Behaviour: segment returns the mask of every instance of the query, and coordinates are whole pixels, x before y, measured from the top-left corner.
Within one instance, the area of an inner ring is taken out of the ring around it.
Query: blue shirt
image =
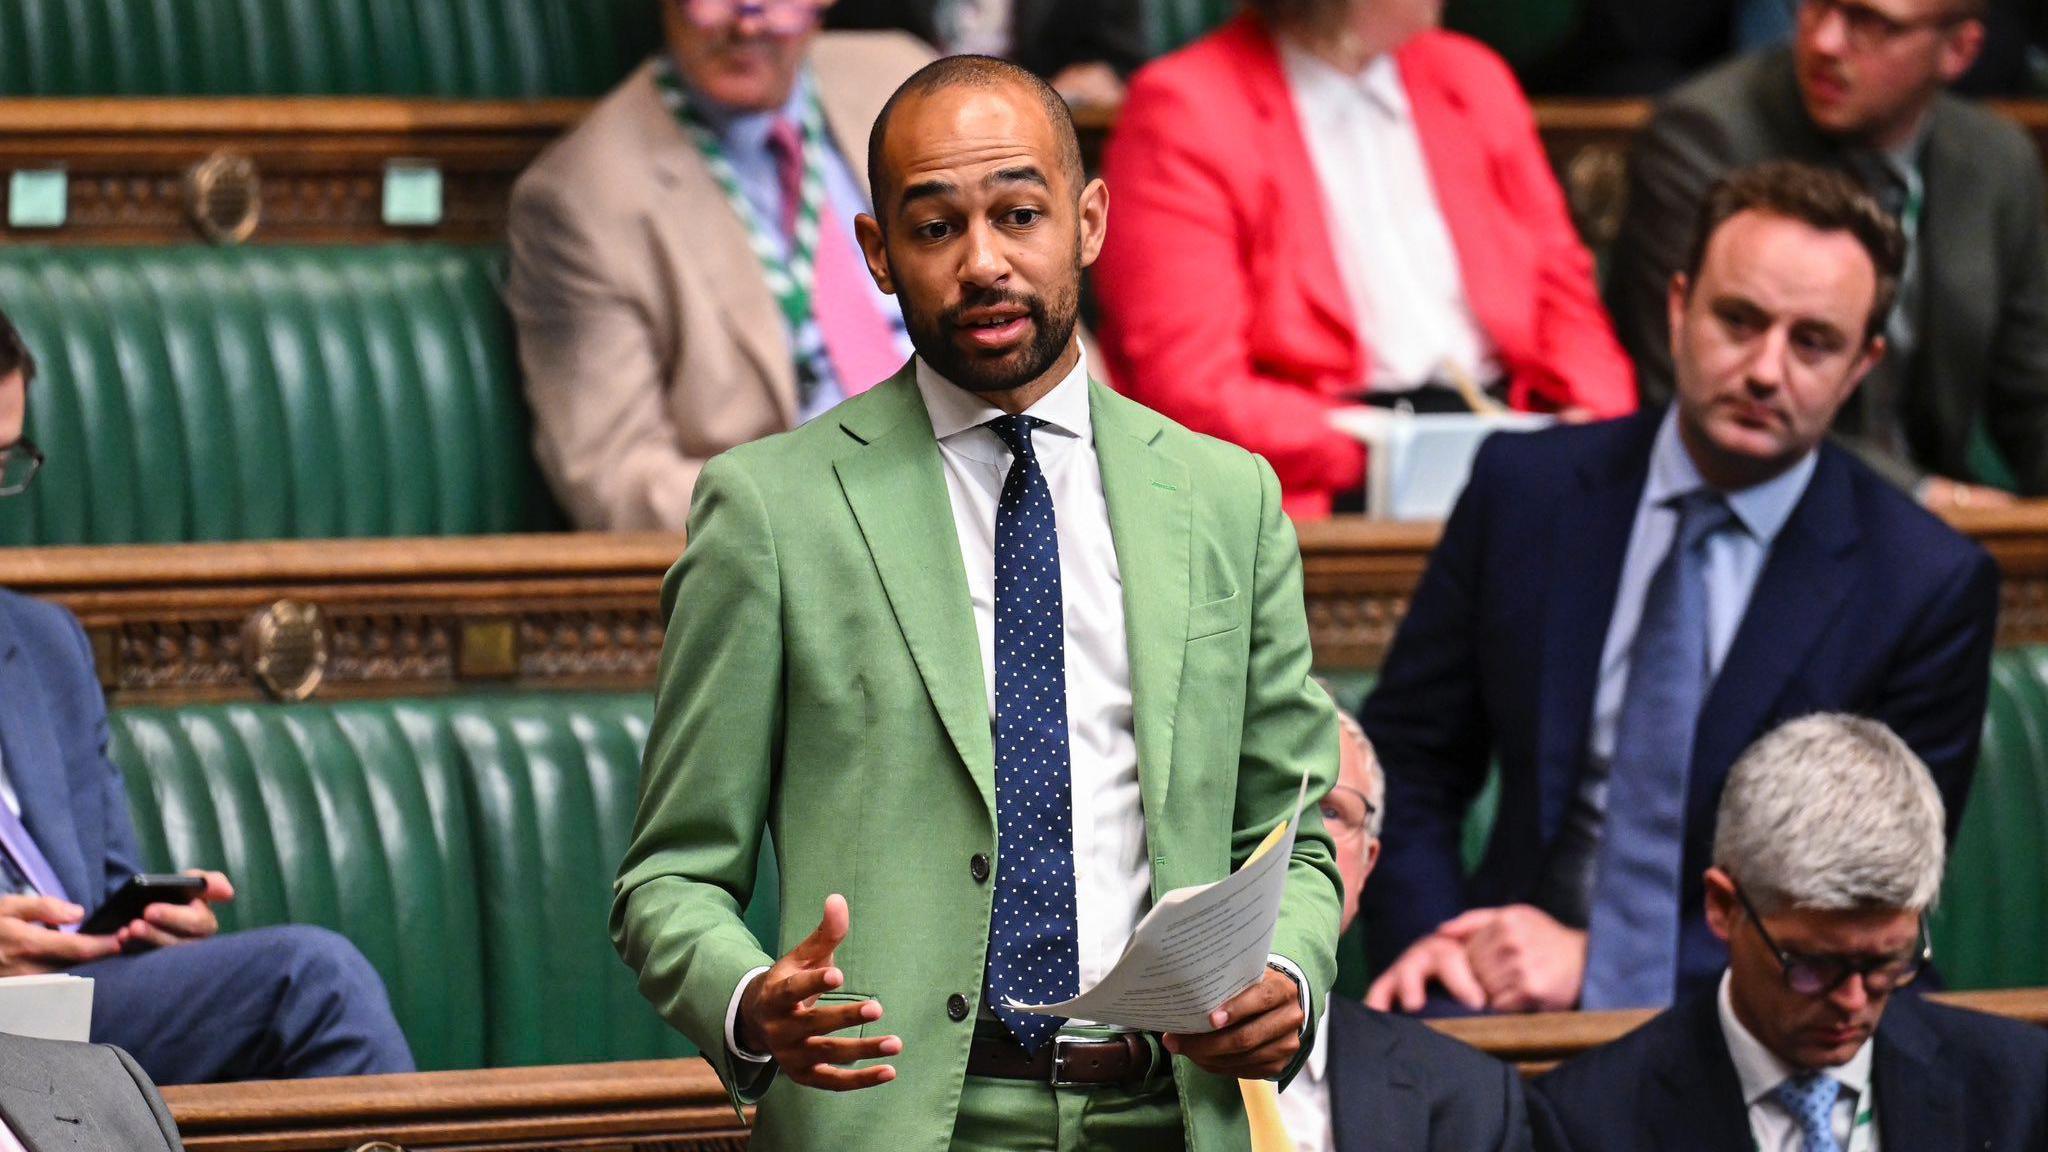
[[[807,70],[801,75],[785,105],[777,111],[728,114],[708,100],[692,93],[692,109],[717,135],[742,191],[757,219],[770,223],[768,242],[781,258],[788,258],[788,240],[775,225],[784,218],[783,194],[769,138],[776,118],[784,116],[801,125],[815,82]],[[854,218],[869,207],[867,198],[837,146],[829,138],[825,142],[824,176],[829,202],[827,216],[820,221],[820,244],[842,244],[862,260],[854,229]],[[822,365],[817,388],[799,407],[799,422],[807,421],[845,399],[845,391],[827,362]],[[868,282],[872,305],[890,321],[900,353],[908,360],[912,348],[896,303]],[[817,332],[807,330],[804,343],[814,342]],[[805,324],[814,329],[817,321],[810,319]]]
[[[1673,498],[1708,486],[1678,436],[1675,405],[1663,418],[1653,447],[1646,483],[1637,508],[1601,660],[1589,746],[1594,761],[1605,765],[1611,758],[1629,672],[1630,658],[1649,584],[1670,549],[1679,515],[1666,504]],[[1743,617],[1756,582],[1776,538],[1801,499],[1817,466],[1817,452],[1810,452],[1794,466],[1771,480],[1725,495],[1739,526],[1710,536],[1704,546],[1708,628],[1709,677],[1718,672]]]

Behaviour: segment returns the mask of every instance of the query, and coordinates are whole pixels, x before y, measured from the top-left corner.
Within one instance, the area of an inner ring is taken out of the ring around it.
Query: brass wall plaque
[[[1619,234],[1628,198],[1628,159],[1621,147],[1609,144],[1595,144],[1581,148],[1566,165],[1565,184],[1568,198],[1582,235],[1589,247],[1600,251],[1611,245]]]
[[[318,606],[281,599],[249,617],[242,630],[242,656],[249,675],[272,699],[298,703],[312,697],[323,681],[331,654],[328,627]]]
[[[519,659],[518,630],[514,620],[507,617],[466,620],[462,623],[458,659],[458,673],[462,679],[515,679],[520,672]]]
[[[224,150],[216,152],[195,164],[187,173],[185,184],[188,212],[195,226],[210,241],[217,244],[238,245],[247,241],[255,232],[260,222],[262,203],[260,174],[253,159],[244,154]]]

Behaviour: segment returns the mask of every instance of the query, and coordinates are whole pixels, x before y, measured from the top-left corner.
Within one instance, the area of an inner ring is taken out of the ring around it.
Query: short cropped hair
[[[927,97],[949,88],[996,88],[1013,84],[1035,97],[1053,127],[1060,152],[1059,164],[1077,198],[1085,185],[1085,165],[1071,108],[1063,97],[1038,75],[1008,60],[978,55],[957,55],[938,58],[912,75],[892,94],[873,123],[868,143],[867,168],[876,217],[886,228],[889,199],[895,194],[892,183],[884,179],[883,151],[888,130],[898,105],[908,97]]]
[[[1366,797],[1371,808],[1368,818],[1366,832],[1372,838],[1378,838],[1384,825],[1386,781],[1384,771],[1369,738],[1354,715],[1344,709],[1332,684],[1325,678],[1318,676],[1314,680],[1332,700],[1339,721],[1340,751],[1342,742],[1355,742],[1363,753],[1366,765]]]
[[[16,327],[4,312],[0,312],[0,379],[20,371],[25,383],[32,382],[36,375],[37,367],[35,359]]]
[[[1734,879],[1762,916],[1792,909],[1829,911],[1928,910],[1936,903],[1943,877],[1945,850],[1943,801],[1926,766],[1898,736],[1877,720],[1825,712],[1791,720],[1768,733],[1748,748],[1729,773],[1719,805],[1712,855],[1714,865]]]
[[[1730,219],[1744,212],[1756,212],[1796,221],[1823,232],[1847,232],[1857,240],[1871,260],[1876,276],[1876,292],[1863,336],[1866,343],[1883,332],[1896,299],[1907,246],[1898,222],[1852,179],[1837,171],[1791,161],[1773,161],[1735,170],[1715,182],[1701,204],[1685,269],[1689,286],[1696,286],[1712,236]]]

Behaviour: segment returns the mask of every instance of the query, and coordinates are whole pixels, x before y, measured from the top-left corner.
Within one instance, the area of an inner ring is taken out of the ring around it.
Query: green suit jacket
[[[781,940],[791,944],[813,930],[830,892],[848,897],[852,931],[836,956],[847,984],[828,999],[879,998],[887,1013],[875,1032],[903,1038],[896,1082],[847,1094],[824,1093],[778,1079],[762,1100],[752,1146],[757,1151],[881,1148],[896,1152],[941,1152],[949,1145],[975,1019],[952,1020],[949,998],[980,999],[994,885],[974,879],[969,860],[996,853],[994,753],[975,626],[937,442],[910,369],[900,375],[794,431],[734,449],[709,463],[695,490],[688,547],[663,586],[668,631],[633,840],[617,881],[610,922],[615,943],[655,1007],[704,1051],[739,1100],[762,1086],[738,1082],[724,1052],[725,1011],[742,975],[773,958],[743,924],[763,831],[772,833],[781,873]],[[1093,383],[1090,412],[1124,593],[1142,799],[1155,893],[1225,877],[1290,810],[1304,765],[1312,768],[1311,805],[1297,840],[1273,950],[1300,965],[1318,1009],[1333,978],[1341,886],[1314,802],[1335,780],[1338,735],[1331,703],[1312,680],[1298,547],[1271,468],[1253,454],[1195,434]],[[1175,1072],[1191,1150],[1215,1152],[1249,1147],[1238,1088],[1177,1059]]]

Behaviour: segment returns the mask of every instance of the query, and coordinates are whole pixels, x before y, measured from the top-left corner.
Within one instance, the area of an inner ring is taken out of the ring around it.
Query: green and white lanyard
[[[655,76],[661,98],[705,159],[706,164],[748,232],[749,243],[791,335],[800,387],[806,401],[821,377],[826,355],[821,332],[813,320],[813,297],[816,255],[827,194],[823,158],[825,138],[822,113],[814,92],[805,101],[801,125],[805,143],[799,207],[793,236],[787,239],[786,255],[781,250],[779,221],[764,220],[744,193],[736,172],[717,135],[692,107],[671,60],[664,56],[657,59]]]

